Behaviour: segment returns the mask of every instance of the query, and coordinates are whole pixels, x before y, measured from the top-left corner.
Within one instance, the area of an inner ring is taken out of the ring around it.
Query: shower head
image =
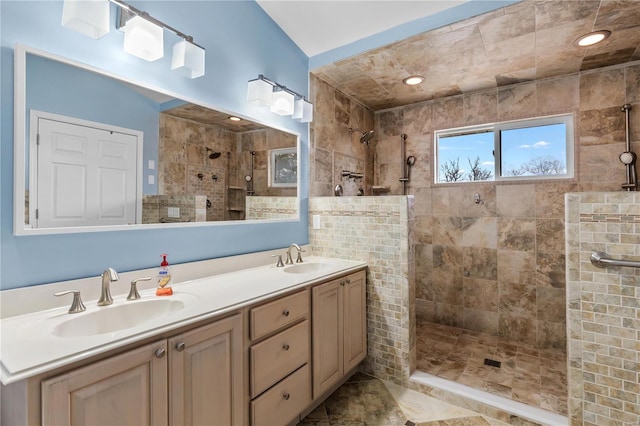
[[[374,130],[364,131],[363,131],[359,129],[349,128],[349,131],[351,135],[353,132],[357,132],[361,134],[360,138],[360,142],[368,145],[374,135]]]
[[[211,152],[208,157],[210,158],[208,159],[216,159],[220,157],[221,156],[221,152],[213,151],[212,149],[208,148],[206,148],[207,152]]]
[[[412,166],[414,165],[416,161],[416,157],[414,156],[409,156],[406,161],[406,163],[408,166]]]

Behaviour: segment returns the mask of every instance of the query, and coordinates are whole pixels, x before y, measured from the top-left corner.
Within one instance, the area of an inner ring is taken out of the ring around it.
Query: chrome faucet
[[[100,298],[97,304],[99,306],[106,306],[112,304],[113,302],[110,292],[110,282],[115,281],[119,279],[117,272],[111,268],[107,268],[101,275],[102,279],[102,283],[101,294]]]
[[[302,260],[301,253],[305,251],[304,250],[300,248],[300,246],[294,243],[292,243],[289,247],[287,251],[287,258],[285,262],[285,264],[289,265],[294,263],[291,256],[291,247],[296,248],[297,252],[297,256],[296,263],[303,263],[303,258]]]

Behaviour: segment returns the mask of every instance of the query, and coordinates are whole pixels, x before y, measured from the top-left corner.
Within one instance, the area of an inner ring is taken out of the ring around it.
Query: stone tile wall
[[[163,195],[202,195],[209,199],[212,205],[206,211],[207,220],[225,220],[227,201],[226,197],[227,173],[232,158],[227,156],[227,152],[236,153],[236,135],[218,126],[207,125],[165,114],[160,114],[160,134],[158,162],[158,194]],[[223,154],[218,159],[210,159],[208,148]]]
[[[566,232],[568,304],[569,411],[572,425],[639,425],[640,419],[640,269],[613,267],[603,269],[593,266],[589,261],[592,251],[603,251],[615,258],[640,261],[640,193],[617,192],[613,193],[591,193],[567,194]]]
[[[206,197],[195,195],[144,195],[142,205],[142,224],[159,223],[196,222],[206,221]],[[179,208],[179,217],[169,217],[169,208]]]
[[[206,211],[206,221],[245,219],[244,200],[247,186],[244,178],[251,173],[251,151],[255,152],[254,158],[253,187],[256,195],[268,196],[297,196],[297,188],[271,188],[268,184],[268,172],[269,150],[296,146],[296,139],[294,135],[273,129],[239,132],[233,132],[216,125],[205,124],[160,113],[160,135],[158,169],[158,190],[160,195],[203,195],[211,202]],[[223,153],[220,157],[211,160],[207,149]]]
[[[250,196],[246,198],[246,209],[247,213],[246,218],[248,220],[265,219],[296,219],[298,216],[298,201],[297,197],[270,197]]]
[[[429,321],[481,331],[547,348],[564,348],[566,343],[565,310],[564,193],[578,191],[618,191],[625,180],[625,170],[618,160],[618,154],[624,151],[624,116],[620,107],[626,103],[632,103],[631,126],[632,149],[640,153],[640,64],[606,68],[551,79],[528,82],[476,93],[472,93],[376,112],[375,173],[374,185],[389,186],[392,194],[400,194],[400,134],[407,133],[406,154],[418,158],[411,172],[409,193],[415,195],[416,291],[418,315]],[[563,181],[494,183],[433,184],[433,152],[434,130],[569,112],[574,114],[576,145],[576,179]],[[473,203],[476,192],[483,199],[482,205]]]
[[[310,99],[314,106],[314,119],[310,127],[310,196],[332,196],[336,185],[341,184],[345,196],[357,195],[358,188],[362,188],[366,195],[371,195],[371,188],[373,184],[373,141],[368,145],[360,143],[360,132],[349,133],[350,128],[366,131],[373,129],[374,116],[372,111],[346,96],[341,92],[312,74],[310,81]],[[343,170],[365,174],[363,179],[354,179],[340,176]]]
[[[412,197],[392,196],[388,197],[321,197],[309,199],[309,241],[314,254],[330,257],[346,258],[368,262],[367,289],[368,356],[363,369],[379,378],[406,385],[415,364],[415,319],[413,267],[414,260],[410,233],[412,218]],[[312,229],[313,215],[320,215],[321,229]]]

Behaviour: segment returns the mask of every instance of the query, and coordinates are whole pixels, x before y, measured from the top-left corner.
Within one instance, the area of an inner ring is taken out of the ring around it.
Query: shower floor
[[[473,331],[428,322],[418,321],[416,325],[417,343],[417,370],[501,396],[562,415],[567,416],[567,376],[566,355],[564,351],[553,349],[538,349],[533,346]],[[485,359],[501,362],[500,367],[485,365]]]

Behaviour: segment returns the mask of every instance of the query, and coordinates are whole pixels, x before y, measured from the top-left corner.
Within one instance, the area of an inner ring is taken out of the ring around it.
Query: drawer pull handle
[[[287,351],[290,349],[290,345],[288,344],[284,344],[283,347],[284,350]]]
[[[176,342],[175,349],[178,351],[183,351],[185,348],[185,343],[183,342],[178,342],[177,344]]]
[[[285,393],[284,392],[283,397],[285,400],[289,400],[290,399],[290,395],[289,393]]]
[[[339,284],[341,285],[339,286],[344,286],[345,285],[345,281],[341,281]]]
[[[282,313],[283,316],[288,317],[290,315],[290,311],[287,309],[285,309]]]
[[[164,348],[160,348],[156,350],[155,353],[156,358],[160,359],[165,357],[166,351]]]

